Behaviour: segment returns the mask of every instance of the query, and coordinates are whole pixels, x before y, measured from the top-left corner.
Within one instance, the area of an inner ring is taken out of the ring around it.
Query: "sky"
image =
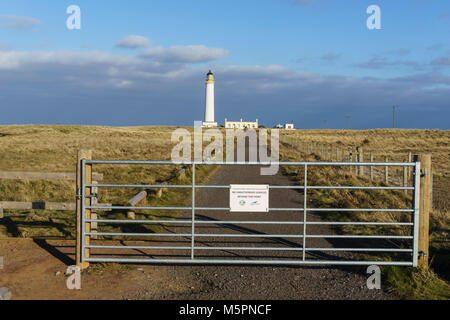
[[[211,69],[215,75],[215,119],[222,125],[225,119],[252,121],[256,118],[267,127],[294,121],[297,128],[323,128],[338,129],[347,128],[347,116],[351,129],[392,128],[392,106],[396,104],[396,126],[402,128],[450,129],[450,0],[262,0],[192,1],[154,0],[150,1],[16,0],[0,2],[0,124],[77,124],[127,126],[156,125],[190,125],[204,117],[205,75]],[[69,29],[66,24],[72,13],[66,11],[71,4],[80,7],[80,29]],[[366,11],[371,4],[380,7],[380,29],[369,29],[366,22],[373,14]]]

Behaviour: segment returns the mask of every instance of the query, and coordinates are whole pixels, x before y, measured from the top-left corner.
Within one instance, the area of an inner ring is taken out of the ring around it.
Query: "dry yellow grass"
[[[54,125],[48,126],[34,125],[24,126],[0,126],[0,170],[9,171],[74,172],[75,170],[77,149],[92,149],[94,159],[148,159],[169,160],[172,148],[171,134],[175,127],[115,127]],[[338,130],[296,130],[294,131],[281,131],[281,140],[288,137],[307,143],[320,143],[343,149],[364,146],[365,153],[374,152],[375,160],[382,161],[386,155],[396,161],[405,161],[408,153],[431,153],[433,158],[434,182],[434,209],[431,216],[432,238],[432,245],[448,251],[449,217],[450,166],[448,162],[450,151],[450,131],[424,130],[366,130],[360,131]],[[27,212],[10,211],[0,225],[0,233],[19,236],[54,236],[70,238],[74,236],[74,224],[75,220],[73,212],[49,212],[45,211]],[[0,180],[0,200],[21,201],[55,201],[74,202],[75,184],[69,181],[46,181]],[[152,167],[126,166],[116,167],[104,165],[94,167],[94,171],[105,174],[104,182],[137,183],[153,183],[171,178],[177,168],[166,166]],[[409,197],[399,191],[391,197],[379,192],[371,193],[364,193],[357,195],[368,204],[372,201],[378,201],[374,205],[387,204],[393,201],[400,206],[405,204]],[[122,204],[138,191],[134,189],[117,189],[102,191],[99,202],[110,202]],[[316,193],[315,198],[322,205],[334,206],[334,201],[340,201],[343,206],[358,206],[351,194],[342,197],[337,194]],[[340,184],[338,179],[354,180],[355,184],[371,182],[347,172],[329,170],[322,184],[328,184],[332,178],[334,183]],[[146,202],[159,205],[184,203],[189,196],[182,193],[166,193],[161,199],[149,198]],[[302,153],[288,145],[283,145],[280,150],[284,160],[299,160],[316,159]],[[199,171],[197,176],[200,180],[208,178],[214,169],[210,171]],[[115,213],[110,218],[123,218],[123,213]],[[315,179],[323,179],[324,175],[310,175]],[[380,216],[379,219],[395,219],[388,215]],[[448,264],[448,254],[442,255],[445,260],[443,265]],[[369,219],[363,214],[359,214],[358,219]],[[403,275],[397,279],[393,282],[405,279]],[[138,216],[143,215],[148,213],[138,211]],[[401,228],[395,232],[403,233]]]
[[[363,147],[366,161],[371,152],[374,156],[374,161],[384,162],[386,156],[393,161],[407,161],[409,151],[413,154],[423,154],[428,153],[432,155],[433,184],[433,209],[431,213],[431,230],[436,241],[444,241],[444,245],[448,246],[447,240],[449,236],[450,216],[450,164],[449,160],[450,152],[450,130],[414,130],[392,129],[379,129],[375,130],[306,130],[282,131],[280,137],[281,141],[285,140],[294,139],[307,144],[324,144],[334,149],[338,148],[342,150],[354,150],[358,147]]]
[[[450,130],[415,130],[393,129],[374,129],[372,130],[302,130],[288,131],[283,130],[280,137],[289,137],[294,138],[306,143],[322,143],[334,147],[338,147],[342,149],[349,148],[363,147],[367,158],[369,152],[372,152],[375,156],[375,161],[384,161],[384,157],[387,156],[391,159],[397,161],[406,161],[408,152],[415,154],[424,153],[428,153],[432,154],[434,175],[450,178],[450,172],[449,158],[450,152]]]
[[[0,170],[7,171],[70,172],[75,172],[77,150],[82,149],[92,149],[94,159],[160,160],[170,160],[172,148],[175,144],[171,142],[171,134],[177,127],[119,127],[44,125],[27,125],[25,126],[0,126]],[[7,212],[8,219],[12,220],[7,227],[0,225],[0,234],[6,231],[9,235],[30,236],[52,236],[73,237],[73,212],[27,211],[21,212],[12,210]],[[75,185],[73,181],[12,180],[0,179],[0,201],[34,201],[75,202]],[[104,174],[104,183],[119,183],[150,184],[170,179],[181,166],[127,166],[95,165],[93,170]],[[99,202],[123,204],[140,190],[129,188],[108,188],[101,190]],[[182,200],[184,196],[172,194],[157,200],[164,203],[175,203]],[[209,173],[199,170],[196,178],[201,179]]]
[[[450,276],[448,272],[450,258],[450,216],[449,199],[450,183],[449,179],[450,167],[448,160],[450,149],[450,131],[410,130],[368,130],[364,131],[322,130],[298,130],[296,131],[284,131],[281,136],[282,145],[280,149],[283,160],[305,160],[309,161],[322,160],[317,154],[311,154],[301,151],[297,144],[288,142],[298,140],[308,144],[316,143],[348,150],[362,146],[365,153],[372,152],[379,158],[374,161],[384,161],[384,156],[388,155],[391,160],[398,161],[406,161],[408,152],[415,154],[426,153],[432,153],[434,178],[434,207],[430,216],[430,252],[432,260],[431,264],[435,271],[448,280]],[[386,207],[406,207],[411,205],[411,195],[399,191],[391,192],[382,191],[320,190],[312,190],[311,200],[319,207],[350,208],[373,207],[379,208]],[[360,177],[348,169],[331,168],[325,167],[310,171],[309,178],[309,183],[317,185],[386,185],[382,178],[372,181],[367,177]],[[432,283],[439,284],[431,290],[424,281],[419,288],[405,287],[404,283],[412,283],[405,273],[394,268],[387,273],[392,283],[403,283],[403,289],[394,284],[395,290],[402,291],[401,295],[407,297],[405,292],[409,290],[414,292],[411,297],[419,297],[418,292],[425,289],[436,293],[435,297],[431,293],[430,297],[449,298],[449,287],[443,281],[437,280]],[[384,213],[375,215],[362,212],[352,213],[335,213],[328,216],[334,220],[355,221],[411,221],[409,215]],[[343,227],[337,232],[350,233],[361,233],[370,234],[384,231],[380,228]],[[292,168],[287,168],[288,173],[303,184],[303,173]],[[386,230],[394,234],[409,234],[409,229],[399,227]]]

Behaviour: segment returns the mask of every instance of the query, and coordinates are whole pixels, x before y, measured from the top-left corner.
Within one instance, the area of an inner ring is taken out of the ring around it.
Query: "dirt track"
[[[4,257],[5,269],[0,271],[0,286],[9,286],[15,299],[217,299],[390,299],[394,298],[380,290],[368,290],[366,286],[366,267],[256,266],[235,266],[213,265],[200,266],[178,265],[136,265],[126,269],[112,270],[93,267],[95,271],[82,275],[82,291],[71,291],[65,288],[64,270],[73,260],[73,242],[17,240],[0,241],[0,255]],[[232,183],[268,183],[276,185],[284,185],[291,184],[288,178],[280,174],[273,176],[260,176],[258,167],[223,166],[210,181],[209,184],[224,185]],[[218,225],[197,225],[196,233],[233,233],[302,234],[302,227],[298,225],[274,226],[236,225],[225,228]],[[268,220],[301,221],[303,217],[301,212],[251,213],[208,212],[198,212],[197,219],[246,220]],[[240,238],[200,238],[198,245],[231,246],[272,246],[301,247],[301,239],[268,239],[252,238],[244,244],[237,242]],[[302,207],[303,194],[290,189],[286,190],[271,191],[270,207]],[[197,194],[197,206],[227,206],[228,192],[222,189],[200,189]],[[196,252],[196,257],[213,258],[256,258],[264,253],[256,251],[218,251],[204,250]],[[298,259],[301,255],[301,251],[270,251],[270,259]],[[310,239],[306,246],[319,247],[329,247],[333,245],[324,239]],[[308,233],[322,234],[333,233],[328,228],[308,227]],[[339,259],[343,257],[330,253],[308,257],[316,258]],[[172,255],[173,252],[143,252],[153,257]],[[190,244],[190,239],[170,238],[170,243]],[[187,232],[186,227],[168,229],[169,232]],[[317,215],[308,214],[307,220],[318,219]],[[135,255],[140,252],[133,251],[123,253]],[[149,241],[146,245],[155,245]]]

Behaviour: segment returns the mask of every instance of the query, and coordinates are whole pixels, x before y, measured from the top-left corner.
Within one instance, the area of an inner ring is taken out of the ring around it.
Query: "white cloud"
[[[116,43],[116,47],[126,48],[131,49],[143,48],[150,47],[151,43],[149,39],[143,36],[135,35],[129,35],[124,38],[120,40]]]
[[[194,119],[202,119],[203,109],[204,76],[207,70],[187,64],[162,61],[129,54],[115,54],[99,51],[40,51],[34,52],[12,51],[0,51],[0,85],[3,89],[1,105],[14,106],[0,119],[0,123],[53,122],[86,123],[87,118],[93,124],[135,125],[140,124],[189,124]],[[384,119],[373,119],[366,114],[379,115],[378,108],[396,101],[401,105],[410,106],[412,110],[425,110],[427,106],[433,106],[444,113],[448,107],[450,78],[440,73],[419,74],[408,77],[386,79],[320,75],[316,73],[302,73],[283,66],[274,64],[265,66],[259,65],[211,65],[212,71],[216,74],[217,94],[217,118],[244,116],[261,118],[269,124],[276,119],[296,119],[311,127],[316,118],[340,119],[344,112],[352,112],[352,119],[359,120],[362,126],[379,125]],[[443,116],[429,124],[448,128]],[[408,120],[409,125],[423,126],[416,116]]]
[[[324,55],[320,58],[323,60],[332,61],[338,59],[340,56],[340,54],[338,54],[328,53]]]
[[[81,66],[91,64],[131,65],[139,63],[137,58],[126,55],[115,55],[110,53],[97,51],[86,52],[78,51],[41,51],[35,52],[13,51],[2,51],[0,54],[0,69],[8,70],[17,69],[26,65],[34,65],[53,64],[77,66]]]
[[[189,45],[185,46],[175,46],[168,48],[157,47],[155,48],[150,48],[140,56],[150,58],[158,61],[170,63],[198,63],[211,61],[218,60],[224,58],[230,54],[228,50],[220,48],[210,48],[203,45]]]
[[[0,17],[0,19],[2,26],[6,28],[11,29],[22,31],[28,31],[32,30],[38,25],[41,23],[38,19],[32,17],[22,16],[15,16],[5,15]]]
[[[292,0],[290,1],[294,3],[294,4],[303,5],[310,5],[316,2],[316,0]]]
[[[450,66],[450,56],[445,56],[437,58],[432,61],[432,65],[449,66]]]
[[[365,62],[358,64],[357,66],[361,68],[372,69],[381,69],[389,67],[397,67],[399,66],[404,67],[408,67],[416,69],[421,69],[421,65],[416,61],[410,60],[390,60],[384,57],[378,56],[374,56],[369,60]]]
[[[11,46],[8,45],[4,43],[0,43],[0,51],[6,51],[11,49]]]

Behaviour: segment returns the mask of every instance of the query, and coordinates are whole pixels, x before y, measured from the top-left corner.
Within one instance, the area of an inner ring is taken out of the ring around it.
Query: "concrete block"
[[[11,291],[6,287],[0,287],[0,300],[10,300],[11,298]]]

